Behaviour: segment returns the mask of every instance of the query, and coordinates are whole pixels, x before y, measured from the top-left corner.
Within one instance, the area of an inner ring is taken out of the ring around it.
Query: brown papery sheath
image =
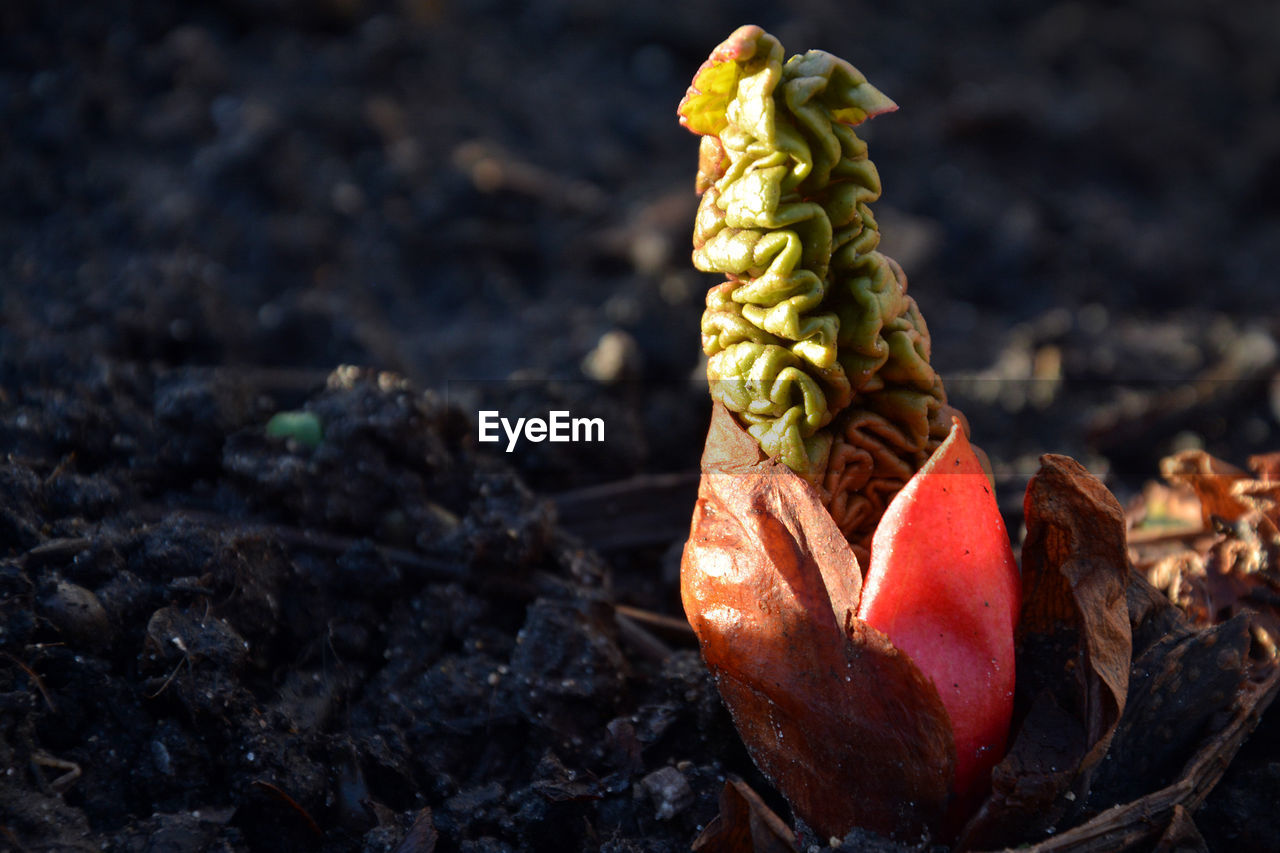
[[[914,840],[938,825],[946,810],[956,756],[948,717],[933,683],[886,636],[856,619],[862,577],[856,557],[812,486],[781,462],[764,458],[757,442],[716,402],[703,458],[699,496],[682,562],[682,596],[686,614],[701,643],[703,655],[753,760],[790,802],[797,815],[826,839],[859,825],[902,840]]]

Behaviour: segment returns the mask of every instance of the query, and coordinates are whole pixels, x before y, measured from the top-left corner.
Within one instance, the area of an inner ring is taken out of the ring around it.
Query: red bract
[[[1009,539],[988,479],[959,424],[893,500],[876,528],[858,617],[884,633],[933,681],[951,720],[956,750],[955,791],[962,796],[980,792],[991,769],[1003,754],[1012,712],[1014,689],[1014,635],[1020,604],[1020,580]]]
[[[1018,578],[1003,525],[989,487],[959,427],[893,503],[873,543],[873,562],[866,590],[856,558],[812,486],[780,462],[768,459],[727,410],[717,403],[704,457],[699,499],[683,563],[682,591],[685,607],[721,693],[755,762],[787,798],[797,814],[824,837],[841,836],[856,825],[906,839],[940,828],[956,794],[967,804],[1003,751],[1009,720],[1013,669],[1012,642],[1018,603]]]

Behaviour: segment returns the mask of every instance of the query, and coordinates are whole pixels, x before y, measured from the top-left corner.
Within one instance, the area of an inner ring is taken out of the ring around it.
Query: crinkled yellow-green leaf
[[[728,280],[710,291],[701,327],[712,396],[732,411],[767,452],[813,480],[821,476],[827,453],[853,408],[882,415],[902,431],[902,446],[923,448],[944,393],[929,363],[929,333],[906,290],[906,280],[898,266],[877,251],[879,231],[868,204],[880,196],[879,176],[853,126],[897,106],[850,64],[822,51],[810,51],[785,61],[781,43],[758,27],[742,27],[719,46],[698,72],[679,110],[683,124],[703,136],[698,185],[702,198],[695,227],[693,260],[697,269],[724,274]]]

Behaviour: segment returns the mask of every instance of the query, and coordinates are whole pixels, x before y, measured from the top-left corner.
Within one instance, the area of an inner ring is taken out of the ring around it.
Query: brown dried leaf
[[[1237,519],[1249,508],[1232,493],[1232,484],[1245,475],[1243,471],[1210,455],[1202,450],[1189,450],[1164,458],[1160,463],[1162,477],[1173,486],[1183,484],[1191,487],[1200,499],[1203,526],[1207,528],[1211,527],[1214,515],[1232,522]]]
[[[1254,474],[1257,479],[1267,481],[1280,481],[1280,451],[1251,456],[1249,460],[1249,468]]]
[[[1132,634],[1132,658],[1136,659],[1169,634],[1185,635],[1192,631],[1184,613],[1172,604],[1170,600],[1136,571],[1131,569],[1126,597]]]
[[[1198,450],[1163,459],[1161,470],[1174,484],[1194,491],[1207,527],[1204,535],[1182,544],[1182,549],[1170,549],[1180,543],[1164,542],[1158,551],[1143,542],[1136,548],[1147,578],[1183,610],[1196,626],[1211,626],[1244,612],[1251,613],[1254,635],[1263,656],[1274,656],[1280,637],[1280,534],[1280,482],[1274,478],[1280,471],[1280,453],[1251,457],[1249,465],[1256,478]]]
[[[1280,546],[1275,529],[1268,519],[1256,513],[1251,513],[1224,532],[1223,536],[1209,548],[1204,564],[1204,586],[1210,620],[1221,621],[1240,614],[1248,614],[1259,649],[1266,658],[1274,658],[1280,638],[1280,597],[1276,594],[1280,586]]]
[[[1116,804],[1125,803],[1176,780],[1183,767],[1201,745],[1205,732],[1212,729],[1214,720],[1229,713],[1247,678],[1249,625],[1243,616],[1202,631],[1172,630],[1133,661],[1131,672],[1132,684],[1125,711],[1111,744],[1107,759],[1094,777],[1088,800],[1089,810],[1099,812]]]
[[[754,761],[821,837],[841,836],[856,824],[898,838],[915,838],[940,820],[945,810],[955,762],[949,719],[933,684],[883,634],[853,619],[861,591],[861,574],[854,555],[813,488],[782,463],[762,459],[757,442],[717,403],[703,461],[703,477],[682,569],[682,592],[686,613],[701,643],[703,655]]]
[[[419,811],[401,844],[397,849],[397,853],[434,853],[438,839],[438,833],[434,825],[432,812],[430,808],[424,807]]]
[[[1146,578],[1188,617],[1194,625],[1212,625],[1212,604],[1205,575],[1204,560],[1199,553],[1189,550],[1182,550],[1166,556],[1145,568]]]
[[[720,812],[705,828],[693,842],[692,849],[696,853],[796,853],[794,835],[790,829],[746,783],[737,779],[729,779],[720,795]]]
[[[1194,813],[1219,781],[1242,744],[1257,725],[1262,714],[1274,700],[1280,688],[1280,668],[1265,664],[1243,687],[1235,698],[1230,719],[1225,726],[1208,738],[1185,768],[1178,781],[1126,804],[1103,812],[1087,822],[1024,849],[1031,853],[1107,853],[1135,849],[1147,849],[1158,833],[1164,833],[1176,818],[1179,808]]]
[[[1266,528],[1268,533],[1274,534],[1280,522],[1280,481],[1269,479],[1240,479],[1231,485],[1232,496],[1261,517],[1260,528]]]
[[[1106,751],[1106,742],[1125,706],[1132,641],[1126,598],[1128,570],[1123,511],[1111,492],[1072,458],[1046,454],[1040,472],[1029,482],[1024,509],[1028,531],[1023,550],[1024,606],[1019,627],[1020,640],[1026,642],[1032,634],[1057,635],[1064,627],[1077,633],[1078,645],[1073,659],[1062,661],[1065,669],[1075,672],[1077,699],[1084,710],[1089,749],[1087,764],[1096,763]]]
[[[997,796],[1002,792],[1001,773],[1022,799],[1023,813],[1011,808],[982,815],[971,824],[968,843],[1026,842],[1036,829],[1049,834],[1045,819],[1036,820],[1031,807],[1038,803],[1058,831],[1027,849],[1039,853],[1165,849],[1197,849],[1198,834],[1189,818],[1215,785],[1280,688],[1280,672],[1271,656],[1260,659],[1250,650],[1249,617],[1255,634],[1267,627],[1266,612],[1217,624],[1264,590],[1273,526],[1254,509],[1217,524],[1215,539],[1203,536],[1198,551],[1183,550],[1165,559],[1148,561],[1155,578],[1182,584],[1179,598],[1200,619],[1201,631],[1139,574],[1131,572],[1125,595],[1131,634],[1129,689],[1123,696],[1123,714],[1110,735],[1107,758],[1090,780],[1087,746],[1085,704],[1072,699],[1084,682],[1073,674],[1057,676],[1074,691],[1038,689],[1008,758],[996,771]],[[1194,477],[1214,501],[1226,494],[1247,501],[1245,487],[1275,485],[1250,479],[1211,459],[1191,456],[1190,474],[1181,488],[1191,488]],[[1020,695],[1032,677],[1051,687],[1053,670],[1032,674],[1028,669],[1038,652],[1060,661],[1063,646],[1038,632],[1023,636],[1019,659]],[[1060,551],[1049,536],[1030,535],[1023,552],[1026,582],[1031,585],[1038,551]],[[1039,630],[1064,614],[1060,605],[1039,607],[1040,619],[1024,617],[1024,630]],[[1097,817],[1064,831],[1083,798],[1085,786],[1089,789],[1084,811]],[[1031,510],[1036,483],[1028,491],[1029,532],[1038,524]],[[990,829],[1001,818],[1010,826],[1003,834]],[[1046,767],[1070,768],[1068,773],[1031,772]],[[1086,549],[1084,556],[1094,563],[1109,560]],[[1253,589],[1231,585],[1243,578],[1255,584]],[[1264,461],[1253,466],[1261,475],[1268,470]],[[1212,730],[1222,718],[1230,718],[1224,727]],[[1107,538],[1096,531],[1083,538]]]
[[[993,793],[964,831],[962,846],[1014,843],[1030,833],[1057,825],[1079,807],[1094,770],[1103,757],[1125,705],[1132,643],[1126,594],[1129,573],[1123,512],[1112,494],[1072,458],[1047,454],[1028,486],[1024,506],[1028,533],[1023,548],[1023,606],[1018,633],[1018,696],[1026,714],[1007,757],[993,771]]]

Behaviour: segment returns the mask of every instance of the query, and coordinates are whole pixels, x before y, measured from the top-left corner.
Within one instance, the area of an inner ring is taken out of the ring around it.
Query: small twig
[[[143,508],[143,514],[158,520],[176,513],[195,522],[225,529],[238,527],[246,532],[259,533],[274,537],[287,544],[341,554],[368,541],[359,539],[282,524],[253,521],[243,521],[205,510],[185,509],[174,510],[152,506]],[[406,549],[371,543],[379,555],[391,562],[419,570],[426,574],[455,580],[466,573],[466,569],[453,562],[422,555]]]
[[[190,656],[180,644],[179,646],[184,652],[183,656],[166,679],[154,693],[144,695],[146,699],[151,700],[158,698],[168,687],[174,679],[184,664],[189,664],[190,660]],[[178,641],[178,637],[174,637],[175,642]]]
[[[9,652],[0,652],[4,656],[25,672],[35,685],[52,713],[58,713],[57,708],[45,687],[41,678],[37,673]]]
[[[1151,545],[1169,543],[1183,543],[1190,542],[1210,532],[1200,525],[1192,528],[1183,527],[1165,528],[1160,527],[1136,528],[1127,531],[1127,542],[1131,546]]]
[[[302,817],[309,828],[318,838],[323,838],[324,833],[308,811],[287,793],[277,786],[263,780],[253,780],[251,784],[265,790],[291,807]]]
[[[73,467],[76,459],[76,453],[73,451],[63,456],[51,472],[43,479],[46,486],[59,476],[65,473]]]
[[[32,764],[41,767],[48,767],[66,772],[48,783],[48,787],[53,793],[62,794],[82,775],[82,770],[79,764],[68,760],[55,757],[42,750],[35,750],[31,756]]]
[[[562,527],[602,551],[670,544],[681,540],[688,535],[689,515],[697,494],[698,476],[696,472],[654,475],[644,475],[553,495]]]
[[[58,560],[73,557],[81,551],[90,546],[91,540],[85,537],[73,537],[56,539],[45,542],[30,549],[21,556],[20,561],[22,568],[27,569],[43,566]]]
[[[172,582],[166,585],[166,591],[173,593],[187,593],[209,597],[215,594],[213,590],[195,584],[191,584],[180,582]]]
[[[646,655],[656,660],[661,661],[667,659],[672,653],[672,649],[653,634],[625,614],[620,607],[615,609],[615,621],[622,637],[630,642]]]
[[[362,540],[338,535],[273,524],[261,527],[265,531],[286,543],[338,553],[343,553],[361,544]],[[372,547],[384,558],[391,562],[423,571],[423,573],[454,579],[466,573],[466,569],[453,562],[429,557],[405,549],[373,543]]]
[[[696,641],[696,637],[690,625],[685,620],[672,617],[652,611],[625,604],[616,604],[615,609],[619,615],[634,621],[656,629],[660,632],[678,640],[687,643]]]

